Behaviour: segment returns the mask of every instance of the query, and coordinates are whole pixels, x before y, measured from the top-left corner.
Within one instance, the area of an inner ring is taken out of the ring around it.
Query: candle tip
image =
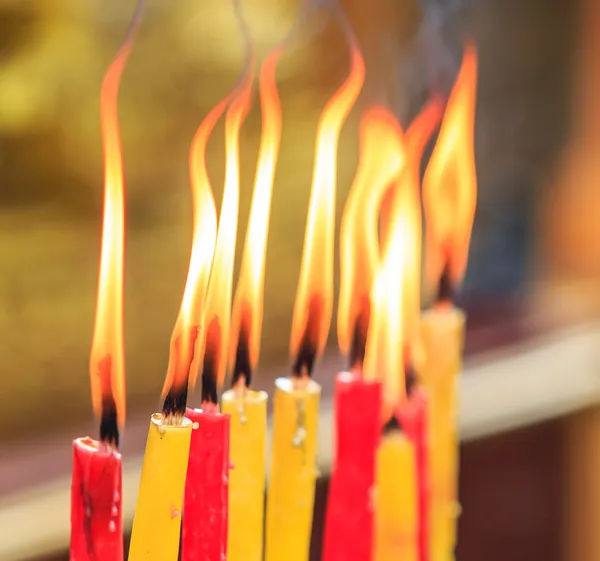
[[[393,432],[398,431],[402,432],[402,427],[399,421],[395,415],[392,415],[388,421],[383,425],[382,433],[384,436],[388,434]]]
[[[117,449],[119,445],[119,435],[116,403],[111,393],[103,397],[102,410],[100,424],[100,441],[105,444],[114,448]]]
[[[207,349],[203,362],[202,377],[201,400],[203,404],[209,404],[218,405],[217,362],[215,355],[210,349]]]
[[[311,377],[313,370],[316,357],[316,350],[315,346],[311,341],[309,335],[304,335],[292,368],[292,375],[296,378],[300,378]]]
[[[248,334],[246,329],[241,329],[235,355],[235,361],[232,376],[232,387],[235,388],[239,387],[246,388],[251,388],[252,371],[249,348]]]
[[[171,421],[177,418],[182,418],[185,414],[187,402],[188,388],[187,379],[186,382],[180,385],[172,385],[165,398],[162,410],[163,416],[171,425]]]
[[[450,270],[450,266],[447,261],[439,279],[438,290],[436,300],[436,305],[442,305],[453,304],[456,296],[454,284],[451,277]]]

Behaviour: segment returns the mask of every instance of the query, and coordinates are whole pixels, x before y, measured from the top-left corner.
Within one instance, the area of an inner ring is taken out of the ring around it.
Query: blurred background
[[[600,64],[600,1],[591,0],[340,0],[354,27],[366,61],[367,77],[361,98],[344,127],[339,150],[338,209],[340,213],[356,168],[360,112],[374,103],[387,103],[407,125],[433,91],[448,92],[459,68],[464,40],[473,38],[479,49],[480,75],[477,104],[476,149],[479,196],[468,274],[460,298],[474,319],[487,325],[514,313],[540,313],[561,324],[593,319],[600,309],[600,221],[596,218],[600,202]],[[0,448],[8,450],[15,441],[74,427],[91,419],[88,370],[97,278],[102,195],[99,94],[103,74],[121,42],[135,6],[135,0],[0,0],[0,333],[0,408],[3,412]],[[157,407],[167,360],[169,339],[184,286],[191,238],[191,214],[187,162],[190,140],[206,113],[230,91],[242,68],[244,51],[230,1],[148,0],[143,24],[121,84],[120,109],[127,190],[127,248],[125,302],[128,410],[149,412]],[[321,15],[307,23],[281,61],[277,72],[284,116],[282,146],[276,177],[268,250],[262,360],[255,386],[268,389],[274,376],[286,372],[289,329],[299,269],[313,159],[315,129],[320,112],[349,70],[348,50],[336,21]],[[261,58],[295,26],[301,0],[244,0],[244,12]],[[242,248],[260,132],[260,110],[256,99],[241,136],[242,183],[238,250]],[[224,167],[222,122],[209,144],[209,166],[218,203],[222,190]]]

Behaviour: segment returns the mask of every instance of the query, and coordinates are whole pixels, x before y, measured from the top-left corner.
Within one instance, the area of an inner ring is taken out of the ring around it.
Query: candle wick
[[[216,373],[216,362],[214,353],[207,351],[204,357],[202,375],[202,382],[201,397],[202,403],[207,403],[217,405],[218,403],[218,389]]]
[[[112,392],[103,396],[102,403],[102,410],[100,424],[100,441],[107,446],[114,448],[118,448],[119,444],[119,435],[116,405]]]
[[[298,352],[292,368],[292,373],[295,378],[311,378],[316,356],[316,352],[315,345],[310,340],[306,333],[303,338]]]
[[[249,334],[247,329],[243,328],[240,331],[239,338],[236,350],[235,361],[232,377],[232,387],[235,387],[241,383],[245,387],[250,387],[252,382],[252,372],[249,348]]]
[[[454,284],[451,277],[450,264],[448,260],[447,260],[440,276],[438,287],[438,292],[436,302],[438,304],[453,303],[456,295],[455,293]]]
[[[395,431],[403,431],[402,427],[399,421],[395,415],[392,415],[388,421],[383,425],[382,433],[385,437],[385,435]]]

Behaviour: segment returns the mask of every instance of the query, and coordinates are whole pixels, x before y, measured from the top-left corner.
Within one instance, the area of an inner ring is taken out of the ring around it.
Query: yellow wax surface
[[[229,523],[227,560],[232,561],[261,561],[263,554],[264,506],[266,463],[267,397],[265,392],[250,391],[240,392],[231,389],[222,395],[222,413],[231,415],[230,428],[230,458],[233,466],[229,478]]]
[[[291,378],[278,378],[275,383],[273,422],[273,434],[267,507],[266,550],[266,561],[308,561],[317,470],[316,462],[318,414],[321,386],[312,380],[308,380],[303,387],[297,387]]]
[[[441,561],[452,559],[457,537],[459,453],[458,420],[458,378],[462,368],[462,359],[465,330],[465,317],[462,311],[452,307],[432,309],[423,314],[421,322],[421,337],[424,354],[424,361],[419,374],[429,394],[430,400],[429,418],[430,434],[431,508],[431,533],[432,561]]]
[[[393,431],[383,438],[377,453],[376,466],[375,499],[375,530],[374,561],[418,561],[418,542],[417,538],[418,518],[416,461],[414,447],[410,441],[399,431]]]
[[[178,557],[182,507],[192,427],[192,422],[185,417],[181,425],[163,425],[161,414],[154,414],[151,419],[146,448],[143,463],[139,491],[133,525],[128,561],[177,561]]]

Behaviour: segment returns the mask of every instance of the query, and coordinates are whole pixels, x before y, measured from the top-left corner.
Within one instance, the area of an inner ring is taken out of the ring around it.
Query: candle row
[[[324,537],[323,561],[450,559],[456,542],[458,447],[456,424],[456,377],[460,370],[464,318],[452,305],[454,291],[465,272],[476,191],[473,144],[476,73],[476,52],[469,46],[448,103],[430,101],[405,133],[391,111],[374,106],[362,115],[359,166],[344,210],[340,234],[341,280],[337,320],[339,349],[348,359],[349,371],[336,377],[335,402],[336,443]],[[252,390],[252,376],[259,358],[268,222],[282,123],[275,71],[286,40],[265,59],[258,77],[263,124],[253,196],[238,285],[232,299],[234,258],[239,206],[239,133],[251,104],[256,61],[246,25],[237,13],[248,47],[243,75],[233,91],[205,117],[191,144],[190,165],[194,218],[190,264],[181,305],[172,335],[162,411],[151,417],[130,546],[129,561],[176,561],[180,548],[183,560],[262,560],[266,463],[267,393]],[[355,36],[342,10],[333,11],[348,40],[351,54],[351,73],[323,110],[317,131],[315,159],[300,276],[294,310],[291,340],[292,374],[276,381],[273,403],[273,432],[266,513],[266,561],[307,561],[309,554],[317,465],[318,412],[321,387],[311,376],[327,342],[332,314],[337,150],[341,129],[363,86],[365,67]],[[117,438],[125,416],[122,317],[124,190],[117,111],[118,83],[140,21],[141,0],[129,35],[103,81],[101,110],[105,164],[105,198],[97,312],[90,366],[95,411],[100,418],[100,441],[79,438],[74,444],[71,561],[118,561],[123,558],[121,508],[121,461]],[[206,144],[220,116],[225,115],[226,170],[219,221],[206,164]],[[420,168],[423,150],[441,121],[440,131],[423,179],[423,199],[426,215],[426,266],[428,283],[439,288],[434,308],[420,316],[421,219]],[[200,375],[201,408],[189,409],[186,402]],[[232,388],[218,398],[227,371],[231,372]]]

